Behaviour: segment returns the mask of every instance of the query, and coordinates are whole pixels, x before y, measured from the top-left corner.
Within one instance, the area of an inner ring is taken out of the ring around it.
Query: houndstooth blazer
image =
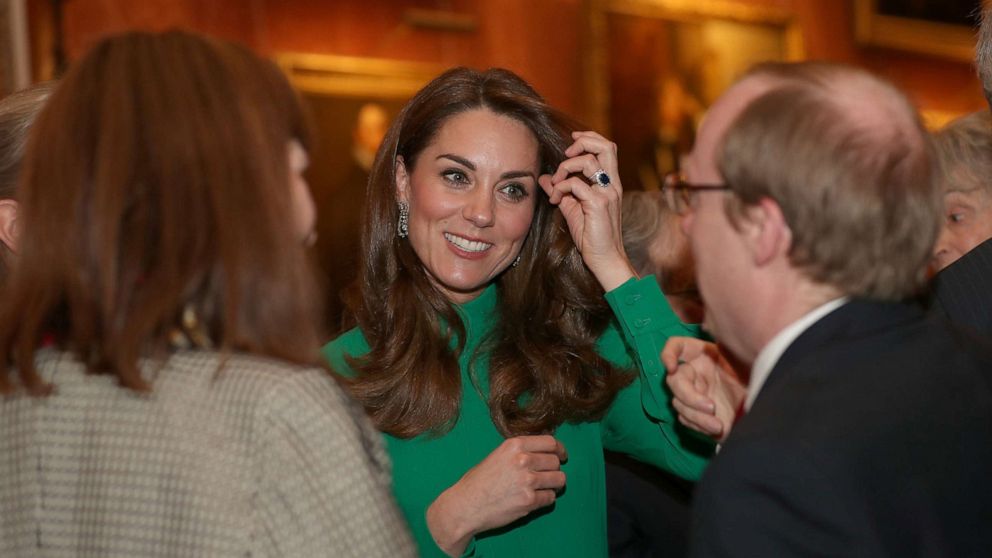
[[[114,376],[85,374],[83,366],[68,354],[48,349],[39,352],[38,372],[56,387],[56,393],[44,399],[17,395],[0,400],[0,556],[90,557],[243,556],[327,556],[344,557],[413,556],[415,551],[406,526],[391,496],[389,463],[380,438],[359,407],[344,395],[327,373],[255,357],[231,355],[222,363],[217,352],[184,351],[159,364],[146,363],[144,369],[154,384],[151,393],[141,394],[119,387]]]

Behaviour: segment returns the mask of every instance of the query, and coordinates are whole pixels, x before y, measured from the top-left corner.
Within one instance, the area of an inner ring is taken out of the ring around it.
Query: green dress
[[[601,355],[620,366],[640,368],[640,378],[621,391],[601,421],[561,425],[554,434],[568,451],[568,460],[561,466],[566,475],[566,488],[552,506],[534,512],[508,526],[476,535],[466,550],[465,556],[520,558],[530,556],[545,558],[554,556],[607,557],[605,482],[603,448],[624,453],[693,481],[699,478],[713,447],[695,436],[684,436],[673,415],[659,355],[666,339],[675,335],[698,336],[698,328],[681,323],[668,304],[653,277],[628,281],[605,296],[618,319],[601,335],[597,346]],[[462,401],[460,415],[452,430],[439,437],[424,435],[404,440],[385,434],[388,451],[393,462],[394,490],[397,500],[408,521],[422,557],[446,556],[433,541],[426,524],[426,510],[439,494],[452,485],[505,440],[492,424],[486,400],[488,389],[488,358],[478,358],[475,365],[480,385],[476,390],[467,371],[472,354],[490,330],[496,315],[498,296],[495,286],[488,287],[478,298],[458,307],[466,328],[467,343],[459,361],[462,374]],[[370,349],[360,330],[352,329],[325,346],[323,353],[337,372],[347,375],[355,374],[343,357],[365,355]]]

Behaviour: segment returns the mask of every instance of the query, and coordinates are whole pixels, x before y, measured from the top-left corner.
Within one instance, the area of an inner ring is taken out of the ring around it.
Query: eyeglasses
[[[685,181],[681,174],[673,172],[665,175],[661,189],[665,200],[671,210],[680,216],[687,214],[694,205],[695,193],[709,191],[731,191],[730,185],[713,185],[695,184]]]

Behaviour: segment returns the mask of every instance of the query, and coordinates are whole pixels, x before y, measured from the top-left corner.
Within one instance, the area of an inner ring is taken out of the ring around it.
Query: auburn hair
[[[448,119],[465,111],[482,108],[523,122],[538,141],[541,172],[552,172],[563,159],[572,125],[519,77],[503,68],[480,71],[457,67],[442,74],[415,95],[393,122],[377,154],[368,185],[359,277],[347,296],[348,304],[372,350],[366,355],[349,361],[358,373],[346,383],[382,431],[401,438],[446,431],[458,417],[461,397],[461,378],[458,359],[464,347],[465,328],[453,305],[432,283],[408,241],[397,236],[398,215],[395,170],[399,156],[409,172]],[[631,375],[613,366],[596,352],[595,342],[612,318],[601,288],[581,259],[560,213],[542,193],[537,200],[534,217],[517,266],[509,268],[495,280],[499,299],[497,323],[481,350],[490,354],[489,405],[494,425],[506,436],[554,431],[561,423],[594,420],[603,414],[619,390],[631,381]]]
[[[33,125],[23,165],[20,189],[23,249],[0,307],[0,353],[6,364],[0,372],[0,392],[15,389],[12,364],[23,387],[36,396],[51,389],[37,374],[33,359],[44,337],[77,355],[92,373],[113,374],[127,389],[150,390],[150,382],[140,374],[139,359],[168,355],[174,333],[195,316],[197,331],[219,350],[246,352],[303,364],[317,363],[319,305],[303,247],[292,226],[287,148],[294,138],[306,147],[309,137],[298,98],[276,66],[235,45],[180,31],[158,34],[132,32],[101,40],[66,74]]]

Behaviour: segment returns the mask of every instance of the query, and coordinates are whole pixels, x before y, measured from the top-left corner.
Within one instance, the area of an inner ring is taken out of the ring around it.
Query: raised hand
[[[560,464],[568,458],[563,445],[550,435],[514,437],[506,440],[481,462],[470,470],[455,484],[446,490],[432,503],[427,512],[428,527],[439,547],[451,556],[459,556],[475,534],[505,525],[539,508],[552,504],[565,484],[565,475],[560,469]]]
[[[558,205],[564,216],[574,241],[586,264],[606,291],[610,291],[636,275],[626,256],[622,243],[621,220],[622,187],[619,180],[616,145],[595,132],[584,131],[571,134],[575,142],[564,151],[568,158],[561,163],[554,174],[540,176],[539,182],[553,204]],[[598,174],[601,180],[595,180]]]

